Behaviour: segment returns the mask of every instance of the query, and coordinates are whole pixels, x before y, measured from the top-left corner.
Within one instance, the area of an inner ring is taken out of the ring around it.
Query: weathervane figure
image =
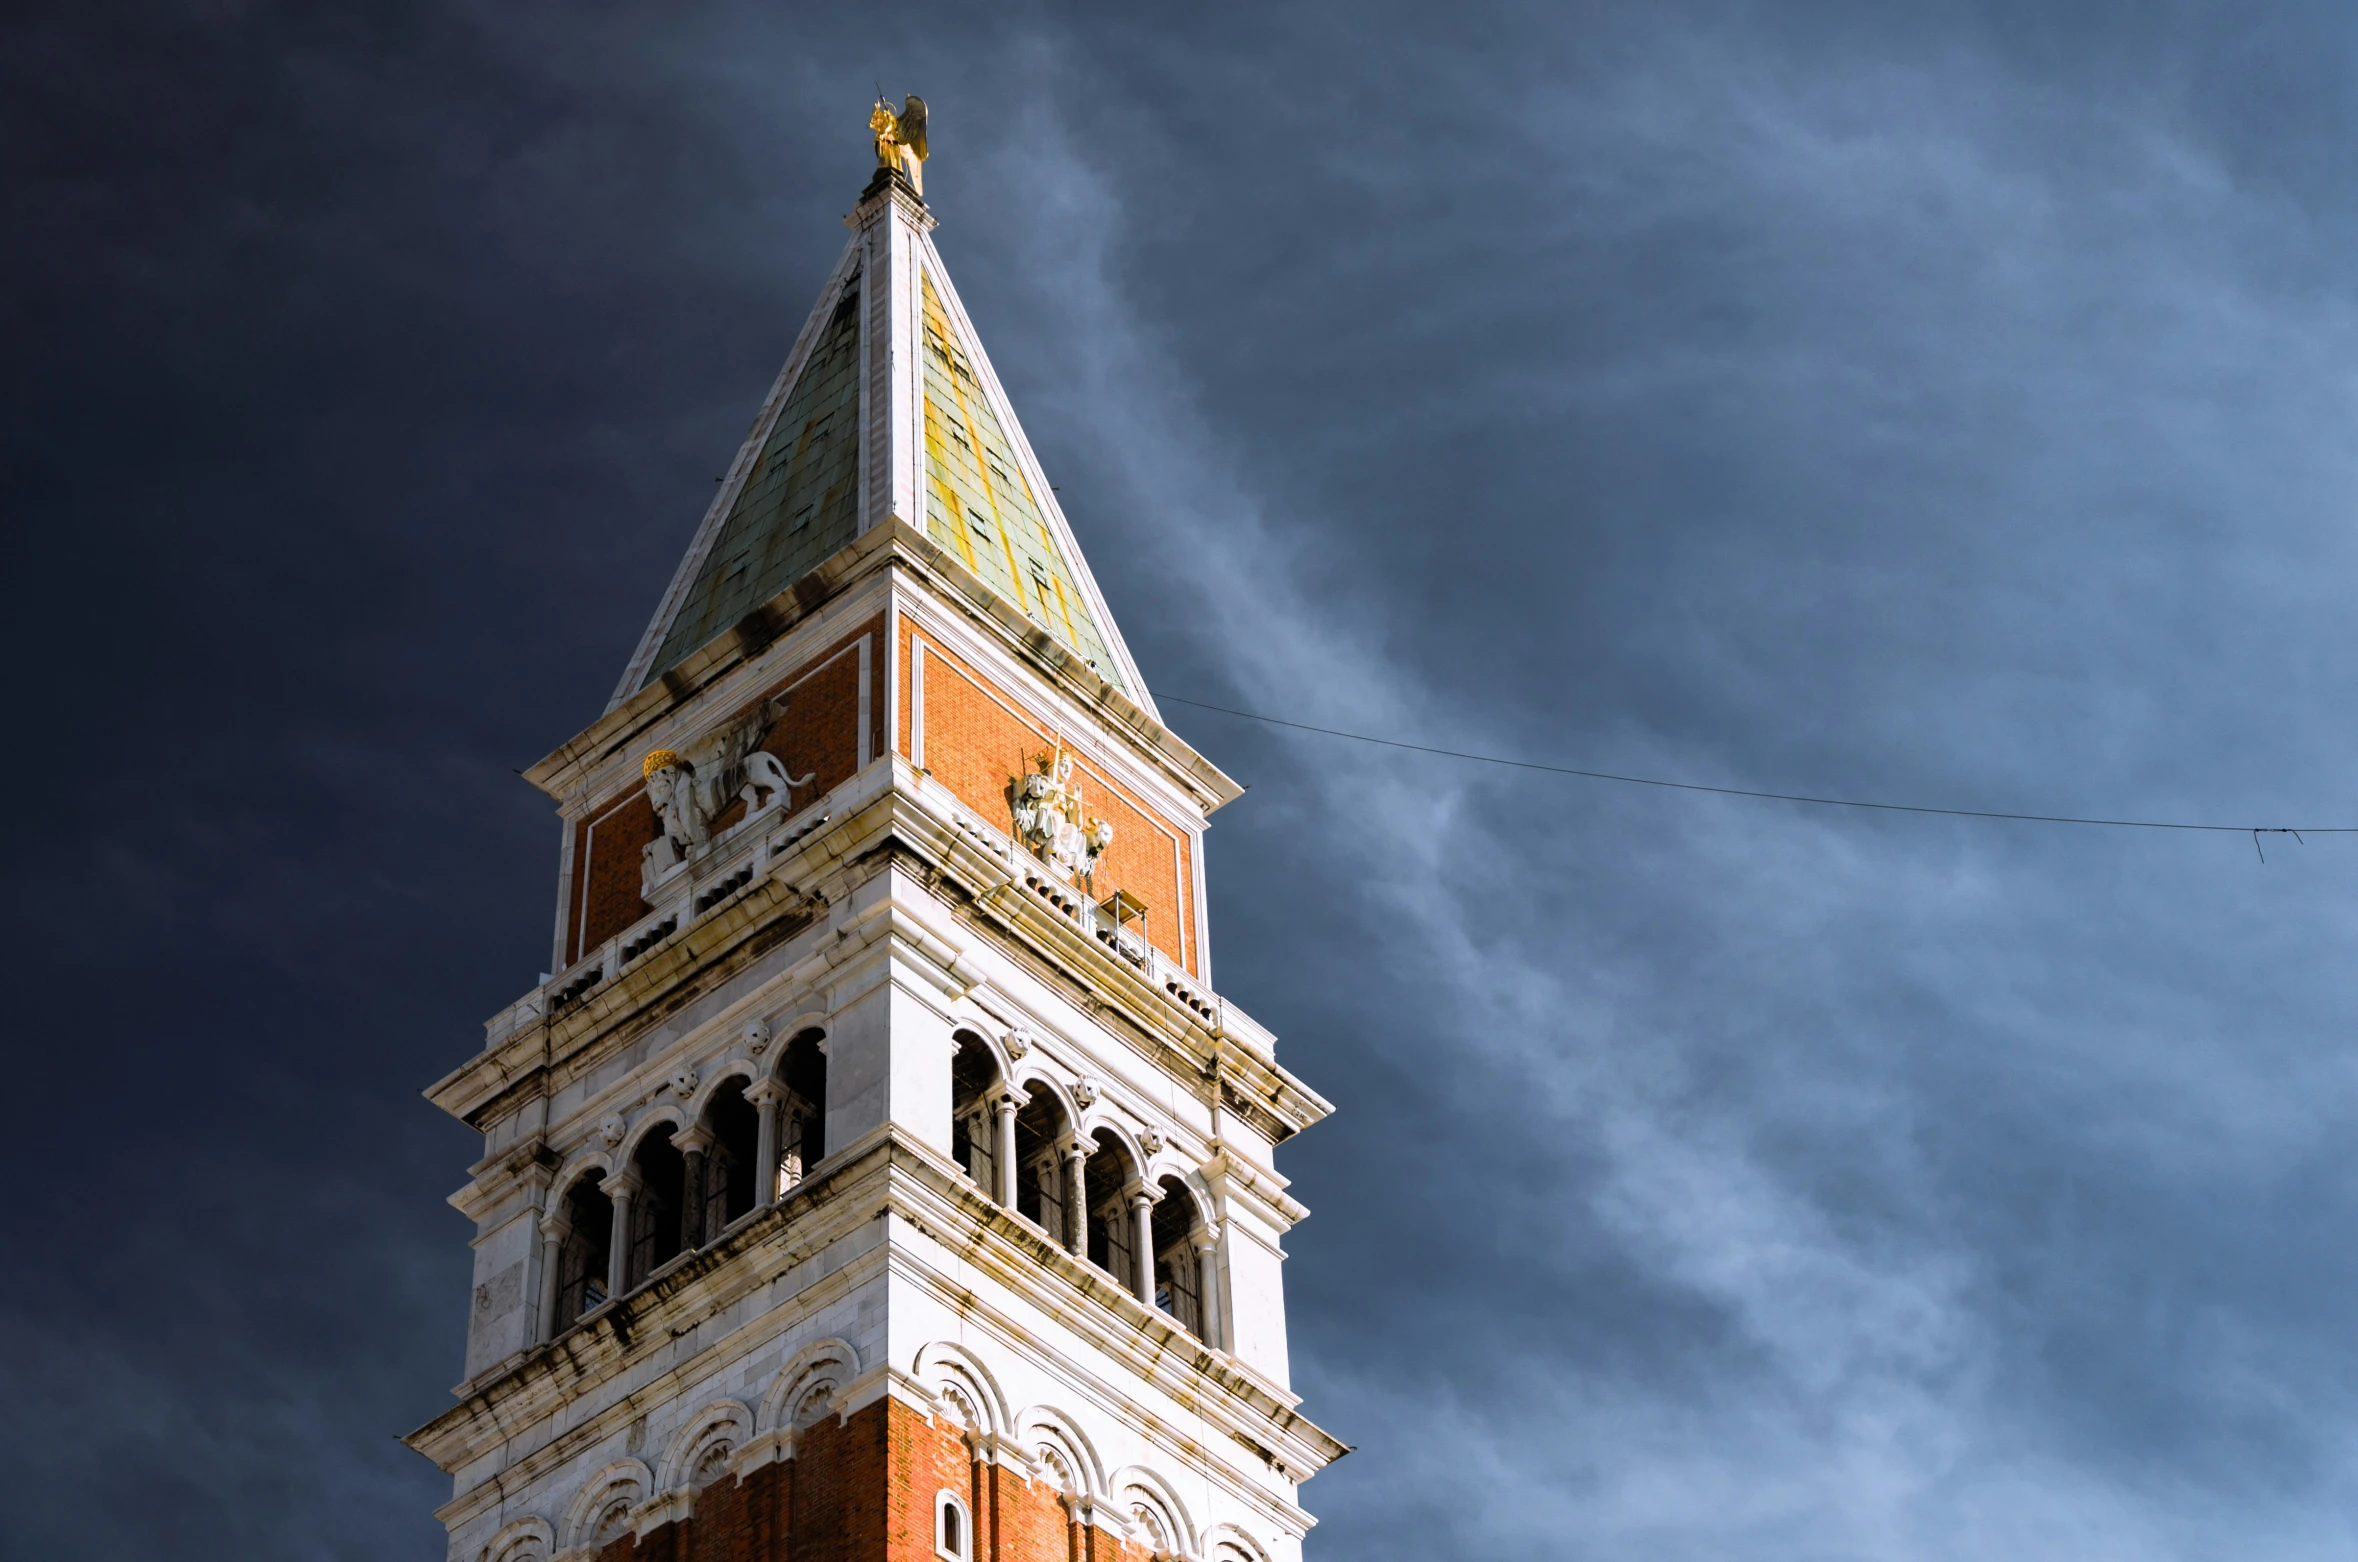
[[[922,98],[909,94],[898,114],[880,94],[870,117],[879,167],[899,171],[922,200],[922,167],[927,155],[927,106]]]

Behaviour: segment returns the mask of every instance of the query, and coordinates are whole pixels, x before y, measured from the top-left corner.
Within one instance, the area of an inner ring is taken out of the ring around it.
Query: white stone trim
[[[1116,1473],[1111,1483],[1116,1505],[1129,1518],[1142,1508],[1154,1517],[1155,1526],[1163,1531],[1161,1545],[1153,1549],[1153,1556],[1195,1556],[1199,1554],[1194,1523],[1171,1481],[1148,1467],[1133,1465]],[[1146,1536],[1135,1536],[1143,1542]],[[1138,1526],[1132,1525],[1134,1536]]]
[[[935,1341],[920,1348],[913,1361],[911,1376],[941,1406],[962,1402],[972,1414],[948,1417],[962,1422],[976,1435],[994,1438],[1003,1435],[1012,1424],[1007,1403],[994,1375],[980,1357],[964,1346],[948,1341]]]
[[[626,1497],[634,1511],[646,1502],[654,1489],[652,1473],[637,1457],[611,1462],[591,1475],[584,1483],[569,1507],[564,1536],[569,1550],[580,1550],[593,1547],[593,1528],[599,1516],[616,1501]]]
[[[858,1350],[843,1339],[828,1336],[804,1347],[776,1374],[763,1397],[759,1422],[765,1432],[789,1435],[794,1431],[796,1412],[820,1389],[837,1399],[862,1375]]]
[[[554,1529],[544,1518],[532,1516],[513,1521],[499,1530],[479,1553],[480,1562],[547,1562],[557,1547]]]
[[[683,1489],[703,1455],[725,1435],[731,1450],[739,1449],[754,1436],[754,1412],[740,1401],[731,1399],[710,1403],[688,1418],[669,1442],[657,1479],[660,1491],[668,1493]]]
[[[935,1555],[944,1562],[973,1562],[975,1530],[972,1513],[964,1498],[955,1492],[943,1488],[936,1495]],[[948,1515],[956,1515],[959,1533],[954,1537],[949,1534]]]

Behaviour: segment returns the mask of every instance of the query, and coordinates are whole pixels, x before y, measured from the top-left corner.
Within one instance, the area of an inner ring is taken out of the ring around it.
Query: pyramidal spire
[[[853,231],[610,700],[611,709],[744,619],[868,530],[896,517],[919,529],[1015,609],[1158,721],[1159,715],[932,241],[933,219],[920,193],[926,145],[924,104],[913,97],[902,113],[878,104],[879,169],[846,222]]]

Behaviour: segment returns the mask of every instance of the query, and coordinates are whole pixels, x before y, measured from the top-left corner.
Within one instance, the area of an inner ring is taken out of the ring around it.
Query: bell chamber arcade
[[[484,1153],[453,1202],[477,1228],[465,1371],[454,1406],[407,1439],[454,1480],[444,1520],[452,1562],[937,1560],[1295,1562],[1310,1523],[1297,1488],[1346,1449],[1299,1413],[1288,1379],[1282,1239],[1305,1214],[1271,1164],[1274,1147],[1330,1110],[1276,1062],[1274,1039],[1215,989],[1203,892],[1205,824],[1240,789],[1164,726],[940,262],[921,188],[926,112],[915,98],[872,115],[879,161],[844,250],[602,717],[527,773],[562,818],[551,976],[488,1022],[483,1049],[427,1094],[484,1135]]]

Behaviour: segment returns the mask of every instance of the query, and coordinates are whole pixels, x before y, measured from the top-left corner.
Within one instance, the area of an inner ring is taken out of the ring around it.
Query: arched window
[[[776,1163],[771,1198],[778,1197],[797,1184],[825,1154],[824,1126],[827,1080],[827,1064],[823,1032],[809,1028],[797,1034],[785,1048],[779,1064],[779,1081],[787,1092],[778,1107]]]
[[[685,1160],[673,1142],[673,1129],[667,1125],[653,1130],[641,1142],[632,1161],[640,1182],[630,1208],[630,1242],[624,1284],[633,1289],[682,1250]]]
[[[996,1193],[995,1151],[996,1136],[991,1106],[999,1084],[999,1072],[993,1054],[979,1038],[964,1032],[957,1034],[952,1073],[952,1155],[978,1187],[988,1195]]]
[[[1201,1296],[1198,1240],[1203,1228],[1195,1199],[1176,1177],[1164,1177],[1160,1184],[1161,1198],[1154,1210],[1152,1226],[1155,1249],[1155,1305],[1200,1339],[1207,1337]]]
[[[703,1166],[701,1241],[713,1242],[730,1223],[751,1211],[755,1203],[760,1115],[745,1096],[745,1081],[736,1079],[716,1093],[703,1122],[710,1139]]]
[[[561,1204],[569,1228],[558,1253],[559,1285],[554,1331],[560,1331],[607,1300],[606,1289],[609,1276],[609,1252],[612,1233],[612,1205],[601,1184],[602,1174],[593,1172],[575,1181]]]
[[[1016,1121],[1017,1211],[1035,1222],[1059,1245],[1068,1245],[1067,1206],[1067,1158],[1063,1147],[1073,1133],[1072,1121],[1052,1091],[1035,1086]]]
[[[1087,1257],[1126,1288],[1134,1287],[1136,1227],[1130,1196],[1140,1174],[1134,1160],[1113,1134],[1102,1129],[1095,1135],[1093,1151],[1085,1164],[1084,1190],[1087,1203]]]
[[[965,1502],[953,1492],[942,1490],[937,1497],[937,1529],[936,1544],[937,1556],[948,1562],[970,1562],[972,1524]]]

